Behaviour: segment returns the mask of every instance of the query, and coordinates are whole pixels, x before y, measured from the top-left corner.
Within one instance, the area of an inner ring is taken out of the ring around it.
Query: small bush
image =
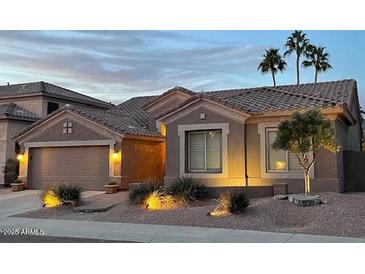
[[[16,179],[16,181],[15,179],[13,183],[15,184],[19,184],[23,183],[23,181],[19,179]]]
[[[167,192],[172,195],[179,199],[181,199],[184,201],[189,202],[202,201],[207,199],[211,196],[209,191],[207,187],[201,184],[198,180],[193,177],[189,176],[185,176],[178,178],[172,185],[168,187]]]
[[[175,200],[173,196],[167,194],[161,189],[154,191],[148,195],[146,197],[143,201],[142,203],[144,207],[148,210],[154,210],[169,209],[177,207],[178,205]]]
[[[146,197],[155,191],[157,191],[161,189],[161,187],[155,183],[153,183],[149,182],[151,183],[146,183],[142,184],[138,187],[129,190],[129,202],[132,204],[138,205],[142,204]]]
[[[17,178],[18,176],[19,162],[13,159],[8,159],[6,162],[4,168],[3,166],[3,171],[4,175],[5,185],[9,185],[15,181]]]
[[[53,190],[55,194],[61,201],[63,205],[69,205],[74,206],[78,205],[81,201],[82,197],[82,191],[83,191],[82,187],[76,184],[61,184],[56,186]]]
[[[50,202],[50,200],[54,201],[58,200],[60,202],[54,204],[61,205],[75,206],[79,205],[82,199],[82,191],[83,191],[82,187],[76,184],[60,184],[58,185],[52,186],[51,188],[46,190],[41,194],[41,198],[43,202],[43,206],[47,206],[46,202],[47,198]]]
[[[249,200],[244,192],[245,191],[228,191],[228,192],[221,194],[217,200],[218,201],[218,205],[216,208],[210,215],[215,216],[219,216],[233,214],[239,214],[243,212],[249,205]]]

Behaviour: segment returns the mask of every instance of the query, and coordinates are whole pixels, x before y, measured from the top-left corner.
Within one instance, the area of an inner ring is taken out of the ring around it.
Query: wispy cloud
[[[68,87],[108,101],[118,103],[132,96],[149,94],[159,92],[176,85],[180,85],[196,90],[201,90],[242,86],[246,78],[249,83],[249,75],[256,72],[257,64],[263,50],[263,46],[254,46],[247,44],[240,43],[231,44],[223,42],[217,43],[210,43],[182,33],[165,31],[0,31],[0,81],[4,83],[43,80]]]

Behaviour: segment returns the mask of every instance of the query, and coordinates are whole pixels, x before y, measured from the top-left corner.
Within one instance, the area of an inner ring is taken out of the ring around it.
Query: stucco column
[[[23,181],[26,185],[27,183],[28,168],[29,160],[29,148],[27,147],[25,147],[24,153],[22,158],[23,159],[19,160],[19,174],[18,179]]]

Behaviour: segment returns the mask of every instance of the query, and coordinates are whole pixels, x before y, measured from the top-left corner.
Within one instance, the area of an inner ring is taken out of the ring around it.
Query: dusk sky
[[[196,91],[237,88],[272,85],[271,75],[261,75],[257,68],[265,48],[276,47],[284,52],[283,46],[290,31],[0,31],[0,85],[43,80],[58,85],[116,104],[134,96],[158,94],[177,85]],[[365,31],[305,31],[312,44],[327,46],[333,70],[319,75],[319,81],[324,81],[351,78],[357,80],[362,105],[365,105],[365,53]],[[293,56],[286,60],[288,67],[284,73],[278,73],[277,78],[278,85],[295,83],[295,61]],[[302,82],[313,82],[314,76],[313,68],[301,69]]]

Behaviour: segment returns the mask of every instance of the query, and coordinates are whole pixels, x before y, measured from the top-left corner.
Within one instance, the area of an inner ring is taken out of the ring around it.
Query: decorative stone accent
[[[314,195],[296,194],[292,194],[288,196],[288,200],[291,202],[300,206],[313,206],[318,205],[323,203],[319,195]]]
[[[288,195],[280,194],[274,196],[274,200],[287,200],[288,199]]]

